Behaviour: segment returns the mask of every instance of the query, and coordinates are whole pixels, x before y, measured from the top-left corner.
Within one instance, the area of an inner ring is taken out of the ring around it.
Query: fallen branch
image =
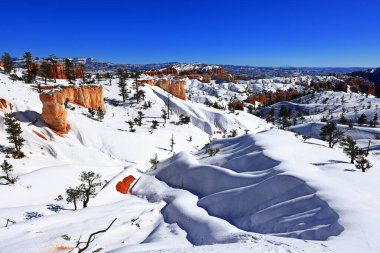
[[[106,232],[113,224],[117,219],[116,217],[107,228],[102,230],[97,231],[91,234],[88,239],[87,242],[82,242],[80,241],[81,237],[82,236],[80,236],[76,245],[74,249],[76,248],[78,249],[78,253],[81,253],[85,251],[89,246],[89,244],[95,240],[95,235]],[[82,248],[78,247],[82,244],[84,244],[86,245]]]

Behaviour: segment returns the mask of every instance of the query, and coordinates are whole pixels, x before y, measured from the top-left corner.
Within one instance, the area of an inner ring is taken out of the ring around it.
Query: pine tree
[[[1,59],[4,65],[4,69],[5,73],[10,74],[11,72],[14,68],[14,64],[12,59],[9,53],[4,53]]]
[[[8,139],[10,143],[14,145],[14,149],[13,154],[15,158],[20,158],[24,157],[24,153],[20,150],[23,146],[25,141],[21,135],[22,132],[20,124],[14,117],[12,113],[6,113],[4,117],[6,127],[6,131],[9,136],[6,138]]]
[[[81,197],[81,192],[79,188],[80,187],[73,188],[71,187],[66,189],[66,202],[69,203],[73,203],[74,205],[74,210],[77,210],[77,201],[79,201]]]
[[[355,140],[352,137],[348,136],[344,138],[343,138],[341,142],[342,147],[343,145],[343,150],[346,155],[351,159],[350,161],[353,165],[356,158],[357,159],[359,156],[364,155],[365,152],[360,149],[357,145]]]
[[[144,117],[144,113],[142,111],[138,111],[138,115],[137,122],[138,126],[142,126],[142,121]]]
[[[128,123],[130,130],[130,132],[134,132],[137,130],[135,129],[134,128],[134,122],[131,120],[130,120],[126,123]]]
[[[356,162],[355,167],[363,172],[367,172],[365,171],[369,169],[372,167],[372,164],[365,158],[366,157],[362,155],[360,156],[355,160]]]
[[[364,113],[362,114],[361,115],[358,120],[358,122],[359,126],[363,126],[361,125],[366,124],[367,120],[367,118],[365,114]]]
[[[48,59],[47,59],[51,65],[52,71],[54,78],[54,83],[56,83],[57,75],[56,69],[57,65],[57,60],[55,55],[53,54],[51,55],[49,55]]]
[[[237,135],[238,134],[236,129],[234,129],[230,131],[230,135],[227,136],[229,137],[236,137]]]
[[[83,208],[87,208],[90,198],[94,198],[96,195],[96,188],[102,185],[101,179],[101,175],[92,171],[85,171],[81,173],[79,178],[82,183],[80,184],[78,188],[81,193],[80,199],[82,200],[83,204]]]
[[[40,73],[44,78],[44,83],[47,84],[47,79],[49,78],[52,67],[50,63],[48,62],[43,62],[41,65],[40,69]]]
[[[127,93],[126,84],[126,80],[124,75],[122,73],[119,77],[119,82],[118,86],[120,91],[119,95],[123,97],[122,98],[123,102],[125,102],[128,94]]]
[[[96,112],[96,116],[97,115],[99,121],[103,121],[105,114],[105,113],[99,106]]]
[[[274,123],[275,121],[275,108],[272,106],[269,112],[266,117],[266,121],[269,123],[270,121],[270,123]]]
[[[162,113],[161,117],[162,119],[163,117],[165,124],[168,116],[167,115],[167,111],[164,109],[160,110],[162,111]]]
[[[331,148],[333,148],[335,144],[339,142],[342,138],[343,136],[343,132],[338,129],[336,123],[334,122],[330,122],[321,128],[320,136],[322,140],[328,141],[330,149]]]
[[[76,78],[75,73],[74,65],[70,59],[68,58],[66,58],[65,61],[65,69],[64,67],[65,71],[66,77],[70,84],[73,84],[73,82],[75,79]]]
[[[174,148],[175,143],[176,144],[174,140],[174,136],[173,134],[170,140],[170,148],[171,148],[170,152],[173,152]]]
[[[3,179],[7,181],[7,184],[14,184],[18,179],[17,177],[13,177],[11,174],[13,171],[13,166],[10,164],[5,160],[4,161],[0,166],[3,174],[4,175],[0,176],[0,180]]]
[[[155,169],[156,169],[159,162],[158,159],[157,153],[154,154],[156,155],[152,158],[151,158],[149,162],[152,164],[152,168]]]
[[[83,84],[86,84],[86,74],[85,70],[86,72],[86,68],[85,64],[79,64],[80,69],[81,67],[82,73],[82,78]]]
[[[94,118],[96,113],[94,109],[90,108],[89,107],[88,111],[91,117]]]
[[[345,117],[343,113],[342,113],[340,117],[339,122],[340,124],[347,125],[348,123],[348,121]]]
[[[370,122],[370,127],[374,127],[375,128],[377,126],[378,122],[378,115],[376,111],[371,121]]]
[[[158,125],[158,121],[157,120],[153,120],[152,122],[151,129],[157,129]]]
[[[25,52],[23,56],[24,67],[27,69],[29,69],[33,63],[33,57],[31,53],[32,52]]]
[[[26,68],[26,72],[23,76],[24,81],[27,83],[33,83],[35,80],[38,73],[38,67],[35,63],[34,65],[33,62],[34,59],[31,53],[32,52],[25,52],[23,56],[24,67]]]

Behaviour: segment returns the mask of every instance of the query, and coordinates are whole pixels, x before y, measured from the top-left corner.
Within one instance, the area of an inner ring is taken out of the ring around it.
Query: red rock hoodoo
[[[129,194],[128,193],[130,189],[130,185],[135,181],[135,177],[131,175],[124,178],[123,181],[119,181],[116,185],[116,190],[121,193],[125,194]]]
[[[79,88],[69,86],[55,92],[51,92],[45,93],[40,94],[40,99],[43,104],[42,113],[42,117],[46,124],[53,130],[61,134],[67,133],[70,127],[67,121],[67,114],[66,109],[64,104],[66,100],[72,103],[78,104],[87,108],[104,110],[104,104],[103,91],[102,87],[94,86],[83,86]]]

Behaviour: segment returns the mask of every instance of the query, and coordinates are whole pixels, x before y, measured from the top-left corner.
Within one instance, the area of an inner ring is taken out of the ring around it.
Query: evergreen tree
[[[365,171],[369,169],[372,167],[372,164],[365,158],[366,157],[362,155],[360,156],[355,160],[356,162],[355,167],[363,172],[367,172]]]
[[[161,117],[162,119],[163,117],[165,124],[168,116],[167,115],[167,111],[164,109],[160,110],[162,111],[162,113]]]
[[[269,112],[266,117],[266,121],[269,123],[270,121],[270,123],[274,123],[275,121],[275,108],[272,106]]]
[[[57,62],[58,62],[56,57],[53,53],[51,56],[50,54],[47,60],[49,61],[49,62],[51,66],[52,71],[54,78],[54,83],[56,83],[57,75]]]
[[[174,140],[174,136],[173,134],[170,140],[170,148],[171,148],[170,152],[173,152],[174,148],[175,143],[176,144]]]
[[[79,64],[80,69],[81,67],[82,73],[82,78],[83,84],[86,84],[86,74],[85,70],[86,72],[85,64]]]
[[[151,129],[157,129],[158,125],[158,121],[157,120],[153,120],[152,122]]]
[[[4,53],[1,59],[1,61],[2,61],[4,65],[4,69],[5,73],[10,74],[11,72],[14,68],[14,64],[12,59],[9,53]]]
[[[92,171],[85,171],[81,173],[79,178],[82,183],[80,184],[78,188],[81,194],[80,195],[80,199],[82,200],[83,204],[83,208],[87,208],[90,198],[94,198],[96,195],[96,188],[102,185],[101,179],[101,175]]]
[[[32,64],[33,64],[33,59],[34,59],[31,53],[32,52],[25,52],[23,56],[24,67],[27,69],[30,69]]]
[[[144,113],[142,111],[138,111],[138,113],[137,122],[138,126],[142,126],[142,121],[144,117]]]
[[[230,131],[230,135],[227,136],[229,137],[236,137],[237,135],[238,134],[236,129],[234,129]]]
[[[88,111],[91,117],[94,118],[96,113],[94,109],[90,108],[89,107]]]
[[[378,115],[376,111],[371,121],[370,122],[370,127],[376,127],[378,124]]]
[[[333,148],[335,144],[339,142],[342,138],[343,136],[343,132],[338,129],[336,123],[334,122],[330,122],[321,128],[320,136],[322,140],[328,141],[330,149],[331,148]]]
[[[339,122],[340,124],[347,125],[348,123],[348,121],[345,117],[343,113],[342,113],[340,117]]]
[[[99,121],[103,121],[105,114],[105,113],[99,106],[96,112],[96,116],[97,115]]]
[[[25,69],[26,69],[26,72],[24,72],[23,78],[26,83],[33,83],[35,80],[39,70],[37,65],[33,63],[34,58],[30,52],[25,52],[23,56],[23,60]]]
[[[72,84],[76,77],[74,65],[72,62],[69,58],[66,58],[65,61],[65,71],[66,77],[70,84]]]
[[[50,63],[48,62],[43,62],[40,67],[40,73],[44,79],[44,83],[47,84],[47,79],[49,78],[52,67]]]
[[[79,187],[74,188],[70,187],[67,189],[66,190],[66,202],[69,203],[73,203],[74,205],[74,210],[77,210],[77,201],[79,201],[81,197],[81,192],[79,188]]]
[[[182,124],[189,124],[191,120],[192,119],[188,116],[182,114],[179,116],[180,120],[179,123]]]
[[[134,122],[131,120],[130,120],[126,123],[128,123],[130,130],[130,132],[134,132],[137,130],[135,129],[134,128]]]
[[[20,150],[23,146],[25,141],[21,135],[22,132],[20,124],[14,117],[12,113],[6,113],[4,117],[6,127],[6,131],[9,136],[6,138],[8,139],[10,143],[14,145],[14,149],[13,154],[15,158],[20,158],[24,157],[24,153]]]
[[[353,165],[356,158],[357,159],[359,156],[364,155],[365,152],[358,147],[355,140],[352,137],[348,136],[344,138],[343,138],[341,142],[343,149],[344,152],[348,157],[349,155],[350,161]]]
[[[125,102],[128,95],[127,93],[126,84],[126,80],[124,75],[122,73],[119,77],[119,81],[118,86],[120,91],[119,95],[123,97],[122,98],[123,102]]]
[[[0,166],[2,171],[2,174],[4,175],[0,176],[0,180],[3,179],[7,181],[7,184],[13,184],[19,179],[16,177],[14,177],[11,175],[13,171],[13,166],[10,164],[5,160],[4,161]]]
[[[156,169],[159,162],[158,159],[157,153],[154,154],[156,155],[152,158],[151,158],[149,162],[152,164],[152,168],[155,169]]]
[[[366,124],[367,120],[367,118],[365,114],[364,113],[362,114],[361,115],[358,120],[358,122],[359,126],[363,126],[361,125]]]

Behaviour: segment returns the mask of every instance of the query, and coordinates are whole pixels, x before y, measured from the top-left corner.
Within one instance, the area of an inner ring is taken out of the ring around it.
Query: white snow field
[[[12,103],[26,140],[23,150],[27,157],[20,159],[6,158],[5,150],[8,145],[3,118],[4,112],[0,112],[0,163],[5,159],[14,166],[14,174],[20,178],[15,185],[0,184],[0,253],[68,253],[79,239],[86,240],[91,233],[105,228],[117,217],[116,223],[106,232],[98,235],[85,252],[111,252],[115,253],[138,252],[380,252],[379,230],[380,226],[379,148],[374,147],[368,156],[374,167],[365,173],[356,170],[339,147],[330,150],[324,141],[313,139],[304,142],[293,133],[275,129],[264,121],[246,112],[233,113],[208,107],[193,100],[188,102],[171,97],[172,116],[164,126],[161,111],[167,100],[167,93],[156,87],[145,86],[146,100],[152,102],[152,107],[145,110],[132,99],[122,104],[117,85],[118,79],[102,81],[106,105],[106,114],[103,122],[89,118],[87,109],[73,104],[68,111],[68,119],[72,129],[63,137],[58,136],[43,123],[40,115],[42,107],[37,91],[23,82],[10,80],[6,75],[0,73],[0,98]],[[97,192],[97,196],[89,201],[89,207],[75,211],[72,204],[55,200],[58,195],[64,195],[66,188],[78,185],[80,172],[90,170],[100,173],[105,183]],[[137,179],[128,195],[117,192],[114,186],[129,174]],[[135,126],[137,132],[129,132],[127,121],[136,116],[140,109],[145,115],[143,127]],[[209,157],[203,148],[212,138],[211,149],[220,149],[215,156]],[[237,129],[239,137],[223,139],[221,132]],[[189,116],[192,123],[185,125],[177,124],[180,113]],[[160,161],[157,169],[152,169],[149,160],[156,152]],[[153,119],[159,121],[158,130],[149,131]],[[175,140],[174,153],[170,152],[169,140],[173,136]],[[43,134],[48,140],[38,137],[33,130]],[[16,222],[5,227],[7,218]],[[128,80],[128,86],[132,91],[132,80]],[[195,93],[197,87],[187,84]],[[29,124],[37,118],[38,123]],[[200,97],[204,91],[199,88]],[[220,92],[228,92],[221,87]]]

